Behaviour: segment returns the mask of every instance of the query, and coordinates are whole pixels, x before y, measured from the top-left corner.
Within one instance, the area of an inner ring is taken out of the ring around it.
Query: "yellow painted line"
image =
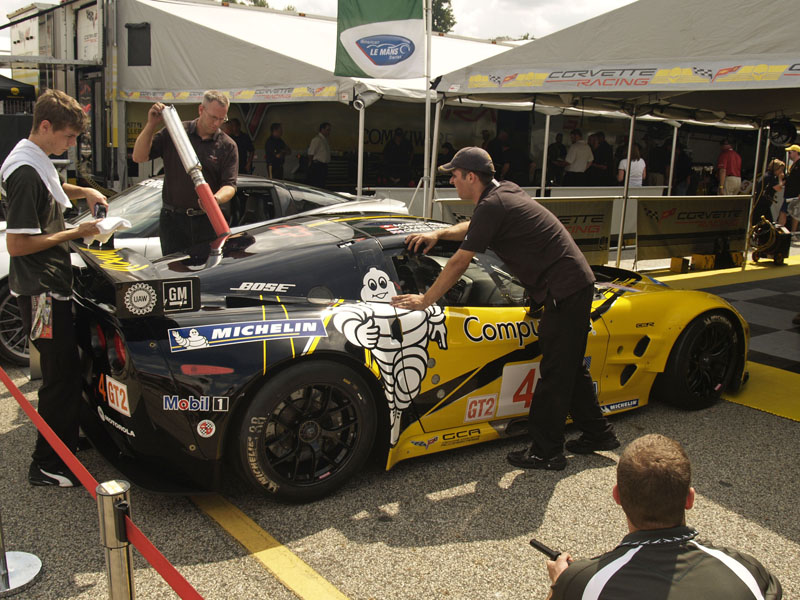
[[[287,309],[281,301],[279,296],[276,295],[276,300],[279,302],[287,320],[289,320],[289,317]],[[295,358],[296,356],[295,348],[293,338],[289,338],[290,340],[290,344],[292,352],[292,358]]]
[[[287,588],[303,600],[347,600],[349,599],[290,550],[262,529],[237,507],[218,495],[191,496],[193,502],[241,544],[260,562]]]
[[[756,264],[748,262],[744,271],[740,266],[736,268],[693,272],[684,274],[677,274],[669,271],[649,272],[647,274],[675,288],[686,289],[698,289],[759,281],[795,275],[800,275],[800,255],[786,257],[784,265],[778,266],[771,260],[763,260]]]
[[[796,421],[800,421],[800,404],[797,392],[800,387],[800,374],[772,367],[758,363],[748,362],[746,367],[750,375],[748,382],[735,395],[725,394],[724,398],[729,401]]]

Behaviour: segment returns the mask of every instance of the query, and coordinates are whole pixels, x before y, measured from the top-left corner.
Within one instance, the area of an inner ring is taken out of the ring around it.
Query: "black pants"
[[[563,452],[565,422],[568,414],[572,416],[574,423],[589,436],[601,438],[610,434],[612,429],[600,410],[590,373],[584,361],[593,293],[593,285],[589,286],[557,302],[547,297],[544,311],[539,324],[539,342],[542,353],[540,368],[541,377],[536,387],[532,400],[529,417],[529,432],[536,456],[548,458]]]
[[[164,255],[187,250],[198,243],[209,242],[217,237],[213,227],[207,215],[203,214],[193,216],[189,216],[184,213],[174,212],[163,208],[160,215],[159,231],[162,253]]]
[[[53,339],[37,339],[32,342],[40,354],[40,362],[42,374],[42,383],[38,392],[38,412],[69,449],[73,450],[77,449],[79,433],[79,421],[78,417],[81,398],[81,373],[72,308],[72,302],[53,299],[52,306]],[[32,458],[42,467],[56,467],[63,463],[43,436],[39,432]],[[32,319],[31,298],[27,296],[19,296],[17,300],[25,332],[30,332]]]
[[[269,172],[268,174],[271,179],[284,179],[284,163],[269,163],[268,168]]]
[[[328,169],[328,164],[317,161],[312,161],[309,166],[308,175],[308,184],[312,186],[323,188],[325,186]]]

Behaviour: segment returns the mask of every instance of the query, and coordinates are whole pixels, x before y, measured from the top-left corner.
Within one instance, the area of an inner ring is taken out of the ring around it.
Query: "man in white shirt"
[[[308,170],[308,184],[317,187],[324,187],[327,175],[328,165],[331,159],[331,152],[328,140],[331,130],[331,124],[328,122],[323,122],[319,127],[319,132],[311,141],[308,150],[308,157],[309,161]]]
[[[582,131],[579,129],[574,129],[570,132],[571,144],[564,159],[565,167],[565,171],[563,183],[564,186],[583,186],[587,185],[586,171],[589,165],[594,159],[592,151],[586,141],[582,139]]]

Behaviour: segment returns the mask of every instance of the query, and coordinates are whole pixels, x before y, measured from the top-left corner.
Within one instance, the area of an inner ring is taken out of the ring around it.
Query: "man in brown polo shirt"
[[[163,125],[162,111],[166,105],[156,102],[149,110],[147,123],[137,138],[133,150],[133,161],[139,163],[158,158],[164,158],[164,183],[162,193],[163,206],[160,217],[160,236],[163,255],[187,249],[198,243],[213,240],[216,235],[209,219],[200,206],[194,185],[183,167],[179,155],[167,130],[156,131]],[[198,108],[198,118],[182,123],[201,164],[203,175],[220,205],[229,202],[235,194],[237,182],[238,154],[236,143],[219,128],[227,119],[229,99],[220,92],[212,90],[205,92],[202,103]]]
[[[462,148],[441,170],[452,173],[450,183],[454,185],[460,198],[475,203],[472,220],[432,232],[410,235],[405,239],[409,249],[426,253],[440,240],[462,241],[460,249],[451,257],[434,283],[424,294],[407,294],[394,297],[391,304],[404,309],[423,310],[438,300],[462,275],[476,253],[491,248],[528,290],[533,305],[544,308],[539,324],[539,343],[542,355],[540,366],[541,378],[536,387],[530,408],[529,423],[530,448],[509,453],[508,460],[512,465],[523,468],[558,470],[565,469],[564,430],[568,412],[583,433],[580,438],[566,442],[566,448],[571,452],[584,454],[618,447],[619,443],[610,425],[600,411],[591,377],[584,360],[593,294],[594,275],[573,239],[558,218],[532,198],[513,182],[495,180],[491,156],[479,147]]]

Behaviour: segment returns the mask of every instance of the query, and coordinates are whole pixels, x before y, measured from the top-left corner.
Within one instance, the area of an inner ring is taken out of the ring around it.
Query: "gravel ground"
[[[351,599],[484,598],[508,599],[545,597],[548,584],[543,557],[527,545],[531,536],[577,557],[593,556],[613,546],[626,533],[623,514],[611,498],[617,452],[572,457],[565,472],[522,472],[506,464],[505,453],[520,446],[522,441],[499,441],[401,463],[388,473],[376,466],[366,469],[347,487],[328,499],[301,506],[275,504],[232,480],[224,495]],[[796,506],[800,484],[797,472],[800,439],[796,422],[723,401],[706,411],[687,413],[656,404],[612,419],[623,444],[644,433],[660,432],[682,441],[693,461],[697,502],[687,519],[709,543],[729,545],[758,557],[781,581],[787,598],[800,596],[796,559],[800,554],[800,523]],[[0,402],[0,502],[7,550],[32,552],[44,561],[43,572],[34,586],[16,597],[35,599],[104,599],[108,597],[95,505],[86,491],[29,487],[25,478],[35,429],[3,387]],[[151,494],[134,486],[132,501],[133,520],[206,599],[251,598],[289,599],[295,597],[237,543],[186,498]],[[138,598],[173,598],[177,597],[136,551],[135,578]],[[100,482],[117,476],[92,449],[78,456]],[[38,385],[28,383],[23,371],[9,367],[8,372],[31,400]]]

